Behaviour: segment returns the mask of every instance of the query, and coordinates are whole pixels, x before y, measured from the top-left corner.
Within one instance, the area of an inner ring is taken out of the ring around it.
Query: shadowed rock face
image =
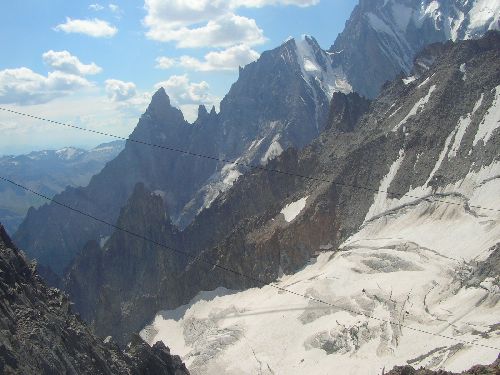
[[[268,168],[293,173],[292,175],[255,170],[240,178],[231,189],[221,195],[182,232],[170,231],[169,224],[159,219],[162,215],[151,208],[151,218],[144,214],[149,210],[131,208],[161,206],[150,193],[138,194],[121,213],[131,213],[125,221],[140,233],[148,228],[150,234],[163,233],[163,241],[175,244],[182,250],[201,257],[202,261],[183,263],[186,259],[165,249],[133,239],[116,232],[100,252],[95,247],[87,260],[84,253],[73,263],[67,279],[70,293],[81,306],[90,306],[86,318],[93,321],[103,335],[112,334],[124,340],[146,320],[156,302],[164,309],[174,308],[188,301],[201,290],[211,290],[221,286],[235,290],[260,285],[252,280],[214,268],[202,260],[220,265],[268,282],[275,280],[281,272],[292,273],[304,266],[324,245],[333,250],[362,225],[384,177],[389,174],[392,165],[404,154],[399,170],[386,189],[404,194],[419,186],[424,186],[429,194],[463,179],[471,171],[477,171],[498,159],[497,145],[498,131],[494,132],[488,141],[473,142],[482,120],[495,100],[495,89],[500,82],[498,65],[500,40],[498,33],[492,33],[481,40],[434,46],[419,57],[434,55],[434,64],[430,69],[414,71],[418,76],[414,82],[405,85],[400,78],[385,86],[379,98],[371,103],[367,112],[368,102],[357,95],[338,96],[332,106],[332,118],[347,119],[332,126],[317,140],[300,152],[290,149],[268,164]],[[455,155],[441,159],[444,150],[449,153],[453,143],[448,138],[455,135],[457,126],[476,107],[476,111],[462,137]],[[307,196],[307,204],[299,216],[288,224],[280,211],[288,204]],[[431,100],[400,126],[412,109],[426,97],[433,86]],[[97,267],[106,263],[101,272],[85,271],[87,264]],[[98,291],[97,296],[85,296],[84,288]],[[460,68],[464,63],[468,66],[465,81]],[[94,278],[95,274],[105,275],[105,282]],[[127,259],[128,265],[122,267],[121,255]],[[109,257],[108,262],[98,261],[104,255]],[[484,268],[481,275],[495,272]],[[140,267],[148,267],[147,277]],[[307,180],[293,174],[313,177]],[[127,280],[122,280],[122,273],[127,273]],[[144,266],[131,267],[144,261]],[[476,105],[482,96],[481,106]]]
[[[159,343],[151,347],[138,337],[134,337],[126,352],[122,352],[111,340],[104,342],[93,334],[89,328],[76,316],[71,311],[70,302],[66,296],[56,289],[47,287],[37,275],[34,266],[27,264],[24,257],[14,245],[0,224],[0,309],[2,313],[0,319],[0,374],[116,374],[187,375],[188,372],[179,357],[171,355],[168,348]]]
[[[332,129],[342,132],[348,132],[353,131],[361,116],[365,114],[369,109],[370,101],[362,97],[356,93],[351,93],[347,95],[339,93],[335,93],[332,98],[330,105],[330,111],[326,128],[327,130]]]

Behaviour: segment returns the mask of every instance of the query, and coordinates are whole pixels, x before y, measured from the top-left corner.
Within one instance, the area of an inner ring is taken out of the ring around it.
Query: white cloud
[[[124,12],[117,4],[111,3],[108,6],[111,12],[114,14],[115,18],[119,19],[123,16]]]
[[[155,89],[163,87],[171,99],[176,104],[200,104],[208,101],[210,96],[209,91],[209,85],[205,80],[198,83],[191,82],[187,74],[183,75],[173,75],[168,80],[160,82],[155,85]]]
[[[259,8],[267,6],[276,6],[278,5],[289,6],[291,5],[301,7],[306,7],[313,6],[319,4],[320,0],[231,0],[231,6],[236,8],[239,7],[255,8]]]
[[[185,74],[183,75],[173,75],[168,80],[160,82],[155,85],[155,89],[163,87],[169,96],[173,105],[179,107],[188,121],[193,121],[196,119],[197,109],[200,104],[204,104],[210,106],[214,105],[217,107],[220,101],[221,100],[211,94],[209,85],[205,80],[197,83],[190,81],[189,76]]]
[[[228,6],[227,0],[145,0],[144,6],[147,13],[143,23],[153,31],[158,28],[175,29],[204,22],[217,17],[227,12]],[[157,33],[153,33],[149,36],[154,37]]]
[[[76,56],[72,55],[67,50],[61,51],[57,51],[49,50],[42,55],[44,61],[47,65],[53,69],[71,74],[80,75],[80,76],[87,75],[92,75],[100,73],[103,69],[97,65],[93,62],[89,64],[83,64]]]
[[[203,62],[197,59],[189,56],[182,56],[179,61],[179,64],[185,68],[200,71],[234,70],[241,66],[243,66],[259,58],[260,54],[246,45],[237,45],[221,51],[213,51],[206,54]]]
[[[238,44],[256,45],[265,41],[263,32],[257,25],[254,19],[247,18],[236,14],[237,9],[242,7],[249,8],[257,8],[276,5],[305,7],[318,4],[320,0],[145,0],[144,6],[147,13],[143,21],[148,30],[146,34],[149,39],[167,42],[176,42],[178,47],[182,48],[203,47],[228,47]]]
[[[105,8],[101,5],[97,3],[93,4],[90,4],[88,8],[94,11],[100,11],[104,9]]]
[[[49,72],[47,77],[34,72],[30,68],[23,67],[15,69],[8,69],[0,71],[0,103],[13,103],[22,105],[46,103],[56,98],[68,95],[83,88],[90,87],[92,84],[84,78],[73,74],[70,74],[60,71]]]
[[[152,39],[165,42],[170,41],[176,42],[176,46],[180,48],[213,47],[228,47],[242,43],[249,45],[261,44],[266,40],[263,33],[263,30],[258,27],[255,20],[229,13],[214,20],[210,20],[206,25],[200,27],[190,28],[186,27],[176,28],[172,28],[167,24],[161,23],[154,26],[148,31],[147,36]]]
[[[62,31],[66,33],[78,33],[87,35],[93,37],[100,38],[102,37],[109,38],[115,35],[119,31],[116,27],[110,24],[106,21],[95,18],[91,20],[89,19],[72,19],[67,16],[66,22],[58,25],[54,29],[57,31]]]
[[[146,13],[143,22],[147,29],[146,34],[148,38],[164,42],[176,42],[177,47],[183,48],[206,47],[230,47],[238,44],[255,45],[265,41],[264,33],[253,19],[237,15],[236,12],[238,8],[258,8],[277,5],[306,7],[318,4],[320,0],[144,0],[144,6]]]
[[[93,87],[79,94],[57,98],[49,103],[22,107],[24,112],[93,130],[102,131],[126,137],[131,133],[137,123],[137,119],[147,106],[147,102],[136,105],[126,102],[116,103],[106,99],[97,87]],[[92,133],[84,132],[74,129],[68,129],[64,130],[59,126],[6,113],[0,113],[0,149],[4,154],[13,153],[26,153],[34,150],[55,149],[67,146],[88,147],[94,147],[101,142],[110,142],[112,138]],[[14,110],[20,110],[14,105],[5,104],[4,107]]]
[[[119,80],[113,79],[109,79],[105,81],[105,89],[108,96],[112,101],[117,102],[125,101],[130,99],[136,96],[136,85],[132,82],[126,82]]]
[[[176,59],[162,56],[156,59],[156,64],[157,62],[156,68],[163,69],[168,69],[172,67],[177,63]]]

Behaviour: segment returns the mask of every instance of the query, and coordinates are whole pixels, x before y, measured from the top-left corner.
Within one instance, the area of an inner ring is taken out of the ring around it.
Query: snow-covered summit
[[[300,40],[294,39],[295,43],[297,58],[297,62],[301,69],[303,78],[310,86],[312,90],[316,90],[315,85],[319,86],[322,91],[330,100],[334,92],[350,93],[352,89],[345,75],[340,67],[334,68],[333,65],[332,56],[322,49],[314,38],[304,34]]]
[[[75,158],[85,153],[85,151],[83,150],[72,147],[66,147],[55,151],[55,154],[60,158],[64,160],[70,160]]]

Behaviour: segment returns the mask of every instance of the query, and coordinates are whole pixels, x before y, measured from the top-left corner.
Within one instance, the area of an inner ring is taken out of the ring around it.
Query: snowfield
[[[161,340],[182,357],[193,374],[337,374],[341,368],[341,374],[380,374],[396,365],[408,363],[414,366],[461,371],[475,364],[494,362],[500,350],[500,306],[499,276],[480,279],[474,272],[478,263],[487,259],[500,238],[500,212],[491,210],[482,210],[474,206],[500,208],[500,162],[471,173],[462,181],[441,191],[439,195],[430,195],[427,186],[414,189],[415,198],[388,199],[379,193],[362,228],[335,251],[325,251],[301,271],[278,279],[276,286],[310,297],[305,298],[277,289],[271,285],[239,292],[222,289],[201,293],[190,304],[171,311],[162,311],[140,334],[150,343]],[[396,174],[403,152],[381,184],[388,185]]]
[[[300,213],[305,207],[308,196],[300,199],[289,204],[282,209],[280,213],[283,214],[286,221],[289,222],[293,221]]]

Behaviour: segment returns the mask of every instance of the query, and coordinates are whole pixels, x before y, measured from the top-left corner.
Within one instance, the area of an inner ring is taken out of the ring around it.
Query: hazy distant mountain
[[[3,176],[7,177],[45,195],[51,197],[62,191],[68,186],[83,186],[87,184],[92,176],[100,171],[106,163],[116,157],[124,146],[124,141],[116,141],[102,144],[88,151],[72,147],[68,147],[57,150],[49,150],[33,152],[24,155],[12,156],[0,156],[0,167]],[[4,182],[0,182],[0,221],[10,233],[14,233],[31,206],[37,207],[48,202],[44,200]]]

